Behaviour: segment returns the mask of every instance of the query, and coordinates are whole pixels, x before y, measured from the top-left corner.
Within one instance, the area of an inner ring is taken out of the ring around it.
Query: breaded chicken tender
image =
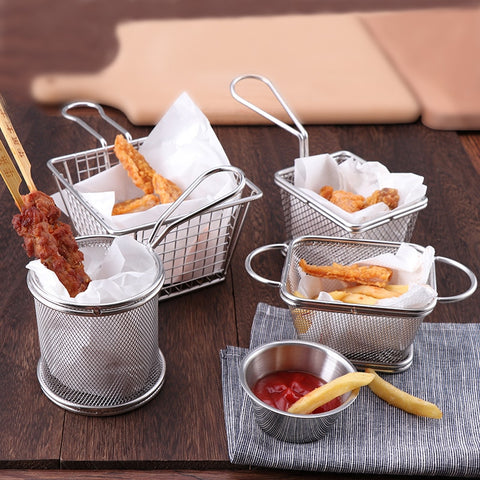
[[[392,269],[385,267],[370,265],[359,265],[355,264],[346,266],[334,263],[330,266],[320,266],[307,264],[307,262],[302,258],[299,263],[300,268],[306,273],[313,276],[339,280],[351,283],[366,285],[371,285],[379,287],[385,287],[391,278],[393,273]]]

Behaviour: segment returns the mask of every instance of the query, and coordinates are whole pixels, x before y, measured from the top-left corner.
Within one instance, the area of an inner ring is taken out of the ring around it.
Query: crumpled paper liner
[[[85,246],[80,248],[84,255],[84,269],[91,279],[88,289],[78,294],[75,298],[70,297],[66,289],[61,283],[55,273],[43,265],[40,260],[33,260],[27,264],[27,269],[32,270],[36,275],[41,288],[51,296],[65,303],[76,305],[94,305],[98,306],[118,302],[123,302],[128,299],[133,298],[150,288],[158,275],[158,270],[151,253],[146,247],[129,236],[121,236],[115,238],[108,249],[98,246]]]
[[[319,193],[321,188],[326,185],[330,185],[336,190],[344,190],[367,197],[376,190],[384,188],[396,188],[399,193],[399,204],[397,208],[415,204],[425,196],[427,188],[423,183],[423,177],[412,173],[392,173],[381,163],[371,161],[367,162],[356,156],[352,156],[339,164],[329,153],[295,159],[295,176],[294,185],[313,200],[345,221],[357,225],[379,218],[386,214],[393,212],[382,202],[352,213],[346,211],[322,197]]]

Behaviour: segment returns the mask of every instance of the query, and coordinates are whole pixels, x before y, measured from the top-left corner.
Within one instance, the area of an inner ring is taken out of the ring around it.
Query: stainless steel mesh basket
[[[67,410],[88,415],[101,416],[119,414],[139,407],[154,397],[163,385],[165,374],[165,361],[158,345],[158,294],[163,284],[164,274],[160,260],[153,250],[145,245],[156,265],[157,273],[151,285],[143,292],[134,297],[115,303],[92,305],[84,305],[66,302],[51,295],[43,289],[35,273],[28,271],[27,284],[34,298],[41,356],[37,368],[37,374],[42,390],[50,400]],[[93,236],[76,239],[81,248],[93,246],[108,249],[115,236]]]
[[[452,265],[462,270],[469,276],[471,284],[469,289],[462,294],[449,297],[439,297],[421,309],[403,309],[374,305],[368,306],[298,298],[294,293],[297,289],[301,276],[301,270],[298,265],[301,258],[305,259],[307,263],[319,265],[330,265],[335,262],[346,265],[386,253],[396,253],[402,243],[313,236],[304,236],[294,240],[289,244],[275,244],[261,247],[250,253],[246,260],[246,268],[250,275],[257,280],[270,285],[280,287],[281,298],[288,304],[298,338],[323,344],[339,351],[357,366],[362,368],[369,367],[388,372],[398,372],[409,368],[413,360],[412,344],[420,326],[425,317],[432,312],[437,302],[453,302],[465,299],[475,291],[477,284],[476,277],[468,268],[453,260],[437,256],[434,260]],[[280,282],[269,280],[257,274],[252,267],[252,261],[258,254],[273,249],[280,249],[287,254]],[[429,275],[428,283],[436,292],[435,264]],[[424,247],[411,244],[418,252],[424,252]]]
[[[235,186],[233,191],[192,214],[181,216],[174,216],[170,213],[163,223],[167,233],[161,230],[155,233],[160,241],[155,242],[155,250],[162,258],[165,274],[165,282],[159,297],[163,300],[223,281],[226,277],[233,253],[251,202],[262,197],[262,193],[239,169],[225,165],[218,171],[228,171],[233,175]],[[65,117],[79,124],[98,139],[102,146],[98,148],[55,158],[48,161],[47,165],[53,174],[69,216],[78,235],[132,235],[140,242],[147,243],[150,239],[156,223],[151,223],[128,229],[115,228],[80,194],[75,185],[79,182],[111,168],[120,163],[113,152],[113,145],[108,145],[106,140],[81,119],[68,113],[70,109],[84,106],[95,108],[103,119],[124,134],[131,144],[139,148],[146,138],[133,140],[130,134],[122,127],[108,117],[99,105],[86,102],[76,102],[65,107],[62,112]],[[209,175],[216,172],[205,172]]]
[[[316,235],[348,238],[355,239],[374,239],[390,241],[410,241],[419,212],[427,206],[427,201],[425,197],[418,202],[396,209],[370,221],[359,224],[353,224],[340,217],[320,204],[313,201],[303,192],[294,186],[294,166],[275,173],[274,179],[280,190],[287,238],[293,238],[305,235]],[[338,164],[349,158],[354,158],[361,163],[365,161],[347,150],[331,154]]]
[[[358,239],[376,239],[380,240],[406,242],[410,241],[419,212],[427,206],[428,200],[424,197],[418,201],[395,209],[372,220],[356,224],[347,221],[322,205],[314,201],[300,189],[295,186],[295,167],[291,167],[275,172],[274,181],[280,190],[287,240],[304,235],[315,235],[339,237]],[[305,157],[309,155],[308,134],[270,81],[264,77],[256,75],[243,75],[233,80],[231,87],[232,96],[241,103],[299,138],[299,157]],[[235,87],[237,83],[248,78],[259,80],[268,86],[293,122],[296,128],[285,123],[244,99],[236,92]],[[339,164],[348,159],[354,159],[358,162],[366,162],[362,159],[349,151],[341,151],[330,154]]]

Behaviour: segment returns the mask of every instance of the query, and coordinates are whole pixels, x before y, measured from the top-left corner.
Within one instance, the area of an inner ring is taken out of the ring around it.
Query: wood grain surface
[[[17,210],[4,184],[0,185],[2,221],[0,228],[1,269],[0,306],[1,315],[0,410],[0,477],[8,479],[104,478],[134,479],[257,479],[288,478],[363,479],[371,476],[343,474],[312,474],[231,466],[228,457],[221,392],[219,350],[227,345],[248,346],[252,318],[258,301],[284,307],[277,290],[252,280],[244,269],[245,256],[257,246],[283,241],[285,237],[279,191],[272,178],[277,170],[290,166],[298,152],[298,140],[276,126],[214,126],[216,132],[232,164],[239,167],[265,194],[250,208],[225,282],[159,304],[159,343],[167,362],[167,381],[157,397],[139,410],[115,417],[95,418],[68,413],[43,396],[35,374],[39,351],[33,301],[25,282],[27,259],[9,221]],[[121,19],[157,18],[217,15],[292,13],[291,1],[272,2],[268,10],[258,2],[205,2],[202,13],[194,0],[182,2],[118,1],[114,11],[108,2],[61,2],[38,0],[25,17],[21,2],[0,2],[0,21],[7,36],[0,44],[0,87],[18,134],[32,163],[32,175],[38,188],[50,194],[57,188],[45,162],[52,157],[97,147],[96,140],[61,117],[58,109],[39,106],[29,98],[29,81],[37,73],[63,66],[67,71],[81,67],[94,71],[115,55],[115,47],[110,41],[113,26]],[[436,131],[416,122],[402,125],[313,125],[308,127],[311,154],[347,149],[366,159],[379,161],[395,172],[410,171],[426,177],[428,207],[420,213],[412,242],[435,247],[437,254],[457,259],[480,275],[480,211],[478,205],[480,138],[478,132]],[[461,303],[439,305],[426,320],[432,322],[478,322],[478,293]],[[460,273],[439,267],[436,274],[440,294],[449,295],[461,290],[466,281]],[[304,12],[327,10],[347,11],[359,7],[357,2],[299,2],[297,9]],[[280,275],[284,258],[274,254],[263,257],[259,269],[273,278]],[[131,125],[121,112],[109,107],[107,112],[130,130],[135,139],[147,135],[151,128]],[[113,132],[89,111],[81,116],[111,139]],[[363,4],[368,10],[389,3],[372,1]],[[391,2],[390,6],[403,9],[403,2]],[[378,476],[378,478],[398,479],[407,477]],[[79,31],[83,31],[83,44],[79,43]],[[101,30],[93,21],[101,20]],[[435,6],[445,2],[427,2]]]
[[[480,7],[474,8],[452,8],[416,10],[397,12],[370,13],[360,16],[378,45],[385,53],[415,95],[420,105],[422,122],[430,128],[449,130],[471,130],[480,128],[480,96],[478,88],[480,81],[480,68],[477,62],[470,61],[480,53],[480,35],[477,28],[480,23]]]

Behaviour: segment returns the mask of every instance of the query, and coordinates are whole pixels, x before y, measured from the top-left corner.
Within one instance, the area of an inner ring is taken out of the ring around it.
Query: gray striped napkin
[[[423,323],[414,343],[414,362],[406,372],[382,376],[398,387],[435,403],[442,409],[444,416],[439,420],[416,417],[388,405],[366,389],[362,389],[353,407],[344,411],[325,438],[315,442],[304,444],[293,444],[279,441],[263,433],[256,424],[251,406],[238,381],[238,367],[247,349],[229,346],[221,352],[224,411],[230,460],[235,464],[295,470],[373,474],[435,475],[471,477],[480,475],[480,355],[479,350],[480,324],[445,324]],[[251,331],[251,348],[272,341],[296,337],[289,311],[260,303],[257,308]]]

